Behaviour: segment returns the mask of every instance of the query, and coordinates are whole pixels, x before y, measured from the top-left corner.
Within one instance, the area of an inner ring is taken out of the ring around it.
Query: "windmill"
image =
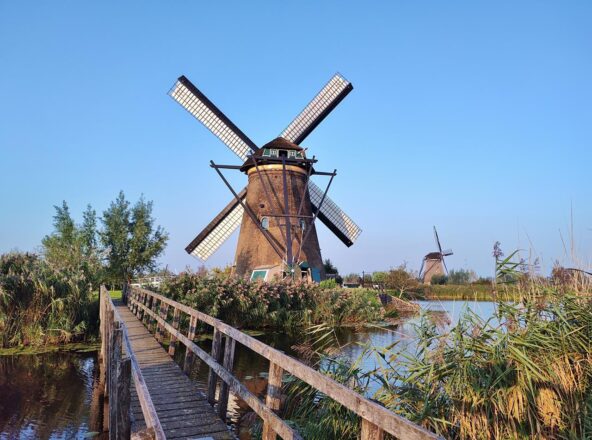
[[[206,261],[240,225],[240,230],[233,270],[236,276],[267,280],[276,277],[300,277],[319,281],[325,277],[315,223],[317,217],[349,248],[362,231],[326,194],[337,172],[322,172],[315,169],[316,157],[308,158],[306,149],[300,146],[307,137],[354,87],[337,73],[277,138],[259,147],[250,139],[196,87],[184,76],[180,76],[169,92],[170,96],[222,141],[241,161],[241,165],[219,165],[210,160],[210,165],[217,173],[234,197],[195,238],[186,248],[186,252]],[[221,170],[239,170],[248,176],[247,186],[241,190],[234,190]],[[324,191],[309,179],[313,175],[329,177]]]
[[[423,283],[429,284],[433,276],[438,275],[444,275],[448,273],[444,258],[444,257],[453,255],[452,249],[448,249],[443,251],[436,228],[434,225],[434,236],[436,244],[438,248],[438,252],[431,252],[424,256],[420,270],[419,276]]]

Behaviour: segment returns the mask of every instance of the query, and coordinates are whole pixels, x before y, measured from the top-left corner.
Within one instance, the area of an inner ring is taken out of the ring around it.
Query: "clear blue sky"
[[[277,2],[114,1],[0,2],[0,250],[34,250],[51,228],[53,206],[66,199],[77,219],[88,202],[101,213],[121,188],[132,201],[142,194],[154,202],[156,220],[170,232],[170,241],[162,262],[177,270],[201,263],[185,254],[184,247],[232,197],[208,164],[208,160],[236,164],[236,157],[165,94],[178,76],[184,73],[259,145],[277,136],[336,70],[353,82],[354,90],[304,143],[320,159],[319,169],[339,171],[330,194],[365,230],[354,247],[347,249],[323,226],[319,227],[323,257],[332,259],[343,273],[384,269],[406,261],[417,270],[423,255],[434,248],[431,225],[437,225],[444,245],[455,250],[448,267],[468,267],[490,276],[492,243],[498,239],[507,251],[514,248],[533,249],[547,271],[556,258],[567,263],[559,231],[569,240],[570,208],[573,204],[575,248],[585,261],[589,261],[592,239],[591,169],[592,165],[592,3],[587,1],[461,2]],[[236,235],[207,262],[208,267],[232,262]],[[232,182],[242,187],[246,177],[236,173]]]

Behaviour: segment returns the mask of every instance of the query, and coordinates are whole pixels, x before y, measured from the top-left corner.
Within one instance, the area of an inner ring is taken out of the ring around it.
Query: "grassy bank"
[[[490,284],[461,284],[457,285],[449,284],[443,285],[421,285],[405,293],[404,297],[409,299],[430,300],[436,299],[445,300],[462,300],[485,301],[496,301],[502,299],[508,301],[515,301],[519,300],[521,296],[521,292],[519,288],[514,286],[507,286],[494,292],[494,287]]]

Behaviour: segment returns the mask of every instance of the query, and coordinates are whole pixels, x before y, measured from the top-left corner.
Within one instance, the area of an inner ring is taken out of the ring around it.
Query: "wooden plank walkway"
[[[167,439],[204,439],[222,440],[234,438],[227,426],[215,413],[214,409],[207,401],[205,393],[192,381],[185,375],[179,367],[139,320],[135,317],[127,307],[120,302],[116,302],[115,306],[127,329],[130,341]],[[137,432],[145,428],[142,412],[137,394],[132,385],[131,404],[131,411],[133,419],[132,430]]]

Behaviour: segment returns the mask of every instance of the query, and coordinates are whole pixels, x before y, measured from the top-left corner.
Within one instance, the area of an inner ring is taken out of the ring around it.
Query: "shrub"
[[[447,284],[448,280],[448,277],[445,275],[441,274],[437,274],[437,275],[432,276],[431,281],[430,279],[431,284],[436,285],[442,285]]]
[[[321,281],[319,284],[319,288],[322,289],[333,289],[338,287],[337,283],[335,279],[328,279]]]

